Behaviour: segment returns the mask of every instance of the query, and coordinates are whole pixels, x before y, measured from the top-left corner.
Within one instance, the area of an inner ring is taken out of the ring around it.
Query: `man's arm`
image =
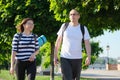
[[[91,48],[90,41],[88,40],[83,41],[85,42],[85,46],[87,54],[86,63],[85,61],[86,65],[89,65],[91,60]]]
[[[57,54],[61,44],[62,40],[62,36],[58,36],[55,44],[54,53],[54,63],[56,64],[58,59]]]

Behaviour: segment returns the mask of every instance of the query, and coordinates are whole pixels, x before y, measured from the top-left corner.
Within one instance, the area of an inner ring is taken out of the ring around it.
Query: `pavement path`
[[[81,77],[86,78],[90,78],[98,80],[120,80],[120,70],[110,70],[100,69],[102,70],[98,69],[86,69],[88,70],[83,70],[81,73]],[[60,76],[61,76],[61,72],[60,69],[57,75]],[[39,73],[41,69],[40,69],[36,71],[38,71],[38,73]]]
[[[97,70],[93,69],[89,69],[87,70],[83,70],[81,73],[81,77],[86,78],[93,78],[99,80],[120,80],[120,71],[116,70]]]

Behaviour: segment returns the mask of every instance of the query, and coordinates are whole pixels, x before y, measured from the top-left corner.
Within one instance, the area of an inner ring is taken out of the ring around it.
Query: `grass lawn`
[[[10,71],[5,70],[1,70],[0,75],[0,80],[17,80],[13,77],[15,76],[10,75],[9,72]],[[36,80],[50,80],[50,76],[36,76]],[[61,77],[62,76],[55,76],[54,80],[62,80]],[[96,80],[94,79],[87,79],[83,78],[80,80]],[[27,80],[27,79],[26,78],[26,80]]]

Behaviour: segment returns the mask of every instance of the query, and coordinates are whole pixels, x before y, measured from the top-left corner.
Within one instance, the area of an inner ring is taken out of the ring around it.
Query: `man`
[[[57,60],[58,60],[57,54],[61,44],[62,42],[62,47],[60,55],[61,64],[61,68],[63,76],[63,80],[80,80],[80,76],[82,65],[82,40],[83,38],[84,40],[84,41],[86,49],[87,54],[87,58],[86,59],[85,64],[88,65],[90,64],[91,56],[91,48],[89,40],[90,38],[87,28],[84,25],[84,32],[85,30],[84,37],[84,38],[83,37],[82,32],[80,28],[81,26],[78,21],[80,17],[80,15],[77,10],[73,9],[72,9],[69,14],[70,21],[67,28],[66,28],[64,32],[63,29],[65,27],[65,23],[63,24],[62,25],[60,29],[57,34],[58,35],[55,46],[54,53],[54,63],[57,64]]]

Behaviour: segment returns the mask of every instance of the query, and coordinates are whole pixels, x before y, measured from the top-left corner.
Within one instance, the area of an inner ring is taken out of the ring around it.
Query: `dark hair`
[[[33,19],[31,18],[25,18],[25,20],[24,18],[18,27],[17,25],[18,32],[22,33],[24,30],[24,29],[23,25],[27,23],[27,21],[32,20],[33,22]]]

